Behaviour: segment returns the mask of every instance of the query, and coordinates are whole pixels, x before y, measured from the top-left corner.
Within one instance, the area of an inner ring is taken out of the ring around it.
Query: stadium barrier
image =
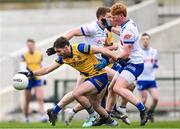
[[[159,92],[163,95],[158,97],[160,97],[160,100],[158,104],[156,112],[173,112],[174,115],[172,116],[176,118],[178,116],[177,113],[178,112],[180,111],[180,103],[179,98],[180,98],[177,91],[178,91],[177,85],[176,82],[179,81],[180,83],[180,77],[157,77],[156,79],[158,84]],[[72,86],[76,84],[76,79],[58,79],[54,80],[54,104],[57,104],[62,97],[67,93],[72,90],[74,86]],[[165,90],[164,89],[163,87],[167,87],[163,85],[162,82],[168,83],[166,82],[171,82],[172,84],[171,88],[169,88]],[[135,109],[132,105],[128,105],[128,112],[137,112],[136,107]],[[65,119],[65,114],[64,109],[62,109],[61,114],[61,120],[64,121]],[[167,92],[169,93],[167,97],[166,96],[164,100],[164,96],[163,92]],[[75,103],[73,104],[67,105],[67,107],[73,107]],[[138,93],[136,89],[135,92],[136,96],[138,96]],[[150,103],[149,99],[148,102],[149,103]],[[118,102],[120,102],[119,100]],[[60,87],[62,88],[59,88]],[[170,96],[171,95],[173,96]]]

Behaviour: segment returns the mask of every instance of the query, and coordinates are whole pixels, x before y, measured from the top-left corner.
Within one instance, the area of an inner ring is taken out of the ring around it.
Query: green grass
[[[40,129],[44,128],[47,129],[68,128],[74,128],[78,129],[82,128],[81,126],[83,122],[81,121],[73,121],[71,126],[66,126],[64,123],[60,122],[59,121],[55,127],[53,127],[48,123],[33,123],[27,124],[19,122],[1,122],[0,125],[0,129],[11,129],[9,128],[18,129],[28,129],[26,128],[33,129]],[[158,122],[152,123],[154,124],[149,123],[145,126],[139,126],[139,122],[133,122],[130,126],[123,124],[125,123],[119,122],[119,126],[115,127],[104,126],[98,127],[92,127],[95,128],[99,129],[108,128],[120,128],[127,129],[131,128],[136,129],[142,128],[143,129],[151,129],[149,128],[158,129],[176,129],[180,129],[180,121],[160,121]]]

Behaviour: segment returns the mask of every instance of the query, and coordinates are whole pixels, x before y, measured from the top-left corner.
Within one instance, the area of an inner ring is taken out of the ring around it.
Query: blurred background
[[[21,120],[22,118],[23,91],[14,90],[11,84],[12,82],[12,78],[17,72],[19,68],[20,56],[25,51],[26,41],[28,38],[32,38],[36,40],[38,49],[42,50],[44,57],[43,65],[47,65],[57,58],[56,56],[48,57],[45,53],[46,49],[52,46],[53,41],[58,37],[70,29],[96,20],[95,14],[96,10],[99,6],[110,6],[116,2],[123,2],[128,5],[128,16],[136,22],[139,28],[140,33],[146,32],[151,35],[151,45],[159,51],[159,68],[157,71],[156,75],[158,82],[160,97],[156,112],[157,116],[154,119],[161,120],[176,120],[180,119],[180,50],[180,42],[179,38],[180,28],[180,0],[98,0],[0,0],[0,121],[12,121]],[[47,84],[45,87],[45,107],[46,109],[53,106],[58,100],[60,100],[65,93],[73,89],[78,73],[68,66],[65,65],[54,72],[46,76]],[[140,119],[137,110],[130,104],[128,104],[128,112],[130,119]],[[33,120],[36,120],[36,118],[38,107],[37,103],[33,97],[30,107]],[[88,116],[83,114],[87,112],[81,112],[75,117],[78,119],[83,119]],[[73,38],[73,41],[78,42],[82,42],[84,38]],[[65,115],[62,111],[59,118],[64,119]],[[135,89],[135,94],[139,97],[139,93]],[[76,103],[72,103],[66,107],[71,107]],[[114,41],[118,42],[118,38],[116,36]]]

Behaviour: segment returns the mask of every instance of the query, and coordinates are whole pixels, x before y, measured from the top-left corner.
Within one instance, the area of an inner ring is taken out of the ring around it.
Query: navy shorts
[[[129,64],[125,66],[125,67],[118,70],[118,72],[119,72],[121,77],[125,78],[128,82],[128,84],[130,84],[134,82],[137,78],[143,71],[144,67],[144,63],[137,64],[129,63]]]
[[[146,90],[150,88],[157,88],[157,85],[155,80],[150,81],[138,80],[137,82],[137,86],[138,90],[143,91],[141,90]]]
[[[117,70],[122,69],[121,65],[120,65],[117,63],[113,63],[112,69],[116,71],[119,71]]]
[[[106,73],[104,73],[90,78],[85,79],[85,81],[90,81],[97,89],[99,94],[107,85],[108,83],[108,77]]]
[[[31,79],[33,80],[29,80],[28,87],[27,86],[26,90],[31,90],[32,88],[42,86],[42,82],[43,84],[42,80],[41,80]]]

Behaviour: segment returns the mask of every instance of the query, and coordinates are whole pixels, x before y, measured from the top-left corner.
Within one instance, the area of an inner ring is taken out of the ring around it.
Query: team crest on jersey
[[[127,34],[125,36],[124,34],[124,39],[130,39],[132,36],[133,35]]]

